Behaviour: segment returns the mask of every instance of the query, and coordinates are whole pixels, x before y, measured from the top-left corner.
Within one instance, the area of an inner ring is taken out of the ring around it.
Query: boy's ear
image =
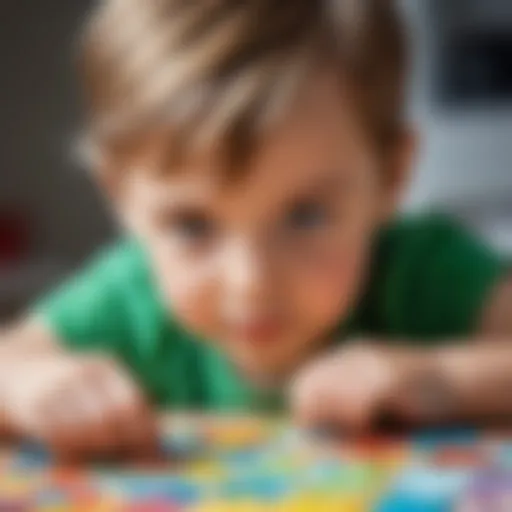
[[[116,203],[120,200],[123,186],[123,180],[121,174],[114,169],[108,162],[104,162],[94,170],[94,175],[96,180],[102,192],[111,202]]]
[[[416,162],[419,145],[419,138],[418,133],[414,128],[409,128],[404,131],[396,145],[389,156],[388,165],[386,172],[386,185],[387,191],[383,214],[386,219],[395,214],[397,210],[400,206],[410,181],[411,172]]]

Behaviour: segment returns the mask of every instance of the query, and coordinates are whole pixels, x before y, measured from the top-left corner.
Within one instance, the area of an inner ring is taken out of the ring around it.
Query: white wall
[[[415,209],[439,204],[449,208],[465,210],[469,207],[484,209],[507,203],[512,195],[512,108],[495,109],[488,111],[479,109],[459,111],[444,110],[435,103],[431,86],[432,54],[431,49],[432,39],[435,35],[429,23],[426,7],[429,0],[402,0],[411,24],[411,34],[415,49],[416,63],[412,91],[412,115],[418,123],[422,136],[422,147],[418,169],[407,200],[407,207]]]

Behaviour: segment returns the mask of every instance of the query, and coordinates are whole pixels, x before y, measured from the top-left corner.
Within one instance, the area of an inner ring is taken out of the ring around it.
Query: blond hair
[[[153,133],[164,134],[168,154],[175,158],[199,147],[222,143],[235,167],[253,151],[260,135],[287,109],[299,87],[321,62],[348,76],[353,84],[363,119],[380,146],[386,146],[402,124],[404,96],[405,45],[398,14],[391,0],[102,0],[92,14],[83,37],[81,66],[88,114],[88,134],[93,146],[112,157],[128,156]]]

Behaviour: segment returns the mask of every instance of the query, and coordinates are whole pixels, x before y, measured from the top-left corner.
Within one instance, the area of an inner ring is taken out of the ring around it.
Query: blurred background
[[[73,46],[76,34],[91,2],[87,0],[2,0],[0,14],[0,320],[14,314],[75,269],[96,249],[113,237],[115,230],[99,195],[90,181],[86,171],[77,166],[72,156],[73,141],[80,128],[80,112],[73,68]],[[411,115],[418,125],[423,137],[420,161],[404,206],[406,210],[441,209],[456,215],[502,251],[512,254],[512,0],[402,0],[415,55],[415,66],[411,78]]]

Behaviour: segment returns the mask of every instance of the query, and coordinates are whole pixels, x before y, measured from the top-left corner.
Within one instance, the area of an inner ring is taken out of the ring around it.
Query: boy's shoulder
[[[37,302],[34,308],[34,314],[43,317],[60,339],[78,344],[117,342],[131,338],[133,325],[140,331],[147,323],[163,322],[162,305],[151,277],[150,267],[142,246],[133,239],[123,238],[107,246],[94,254],[84,268],[65,281],[52,292]]]
[[[462,263],[468,260],[474,261],[477,256],[482,257],[486,256],[495,260],[497,256],[490,246],[483,241],[480,237],[455,218],[441,213],[403,215],[395,218],[380,230],[375,248],[376,263],[382,260],[390,264],[401,266],[405,271],[404,264],[423,267],[432,265],[439,259]]]
[[[382,229],[376,241],[368,286],[356,313],[354,325],[361,331],[384,336],[398,337],[427,338],[431,339],[467,335],[474,330],[491,290],[503,274],[505,267],[504,262],[493,250],[456,220],[445,215],[433,213],[429,214],[404,216],[395,219]]]
[[[141,242],[131,237],[121,237],[94,252],[88,259],[82,269],[64,283],[64,288],[85,292],[90,289],[92,293],[103,291],[113,294],[117,293],[128,301],[134,294],[144,298],[155,295],[157,288],[154,281],[149,258]]]
[[[431,213],[408,214],[403,214],[395,217],[384,226],[381,231],[381,239],[389,243],[403,243],[412,240],[423,243],[431,243],[435,241],[439,241],[439,237],[450,236],[454,234],[467,234],[467,230],[461,223],[451,216],[442,213],[430,212]]]
[[[102,273],[111,280],[118,280],[129,282],[125,280],[128,275],[132,277],[148,277],[148,264],[146,255],[141,244],[133,238],[129,237],[123,237],[98,250],[92,257],[88,269],[92,272]]]

